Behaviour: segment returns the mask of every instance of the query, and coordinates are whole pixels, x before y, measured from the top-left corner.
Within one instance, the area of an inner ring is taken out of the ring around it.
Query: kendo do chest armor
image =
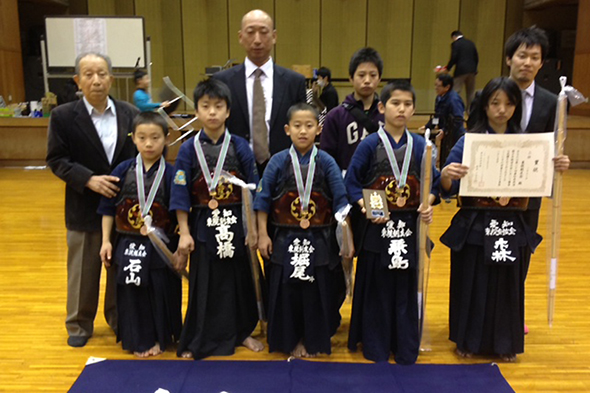
[[[299,228],[301,220],[308,219],[311,227],[326,227],[332,225],[335,221],[333,213],[331,193],[327,187],[327,182],[321,166],[321,158],[318,154],[315,159],[317,160],[309,205],[307,214],[302,214],[301,207],[301,202],[297,188],[294,172],[290,156],[285,162],[284,167],[286,172],[281,183],[277,185],[278,195],[273,198],[270,217],[272,223],[277,226],[290,227],[295,227]],[[308,165],[301,165],[301,171],[303,176],[307,175]]]
[[[136,175],[136,163],[134,162],[126,173],[121,189],[116,202],[116,214],[115,219],[116,231],[120,233],[139,235],[140,229],[143,225],[137,192]],[[167,193],[165,181],[161,181],[153,203],[150,210],[149,214],[152,218],[152,225],[162,229],[166,233],[171,233],[173,229],[167,202],[165,197]],[[153,175],[148,178],[144,179],[144,185],[146,190],[150,190],[157,173],[153,171]]]
[[[223,176],[221,177],[213,197],[210,193],[199,163],[195,159],[195,167],[193,167],[193,173],[191,195],[191,203],[193,207],[202,208],[206,207],[211,199],[215,198],[220,206],[224,205],[228,206],[242,203],[242,197],[241,188],[223,180]],[[246,179],[236,154],[234,144],[230,142],[223,168],[224,170],[245,181]],[[201,146],[209,168],[214,170],[223,144],[213,145],[209,143],[201,144]]]
[[[420,165],[412,155],[405,186],[400,190],[394,175],[383,143],[380,140],[374,154],[373,167],[371,171],[371,177],[364,185],[365,189],[385,190],[389,210],[417,210],[420,204]],[[397,161],[396,166],[403,162],[407,144],[398,149],[394,149],[394,153]],[[399,207],[397,203],[398,198],[405,198],[405,204]]]

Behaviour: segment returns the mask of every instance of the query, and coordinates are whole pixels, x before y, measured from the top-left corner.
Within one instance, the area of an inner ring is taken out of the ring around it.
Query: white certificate
[[[466,133],[464,143],[463,164],[469,166],[468,174],[461,180],[459,194],[461,196],[500,197],[542,197],[551,195],[554,169],[553,159],[554,155],[554,133],[518,134],[484,134]]]

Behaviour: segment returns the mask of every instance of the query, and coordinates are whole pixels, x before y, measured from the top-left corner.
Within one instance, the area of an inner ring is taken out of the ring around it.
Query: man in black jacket
[[[510,76],[519,86],[523,95],[522,108],[521,129],[527,133],[554,132],[557,96],[543,88],[535,83],[535,77],[541,68],[548,53],[549,44],[547,36],[543,30],[533,26],[518,31],[509,37],[505,45],[506,64],[510,67]],[[532,230],[537,231],[541,204],[541,198],[529,198],[528,207],[523,216],[525,221]],[[531,254],[528,250],[525,260],[525,275],[530,265]],[[525,324],[525,333],[529,332]]]
[[[68,283],[66,328],[69,336],[68,345],[75,347],[83,347],[93,333],[94,321],[98,306],[100,279],[102,265],[99,254],[102,242],[101,216],[96,213],[101,196],[115,197],[118,179],[109,175],[119,163],[134,156],[136,151],[130,136],[132,121],[138,110],[129,104],[112,99],[108,96],[113,79],[111,63],[109,57],[96,53],[86,53],[76,58],[76,73],[74,79],[83,94],[83,99],[61,105],[51,112],[48,134],[47,163],[55,175],[66,183],[65,210],[68,249],[67,264],[67,279]],[[104,313],[108,324],[116,331],[117,327],[116,293],[116,271],[112,268],[107,270]]]
[[[451,56],[449,61],[445,68],[449,72],[453,66],[455,67],[454,76],[454,90],[460,94],[464,84],[466,88],[466,108],[468,112],[475,93],[475,78],[477,73],[478,61],[478,53],[475,44],[470,40],[464,37],[461,31],[456,30],[451,33],[451,37],[453,41],[451,45]]]
[[[557,96],[543,88],[535,83],[535,78],[542,66],[548,52],[549,43],[544,31],[536,27],[530,27],[518,31],[508,38],[505,47],[506,64],[510,67],[510,76],[519,86],[523,94],[521,128],[526,133],[554,132]],[[537,230],[541,198],[530,198],[528,208],[524,216],[526,222],[533,230]],[[530,260],[530,254],[526,264],[527,271]]]

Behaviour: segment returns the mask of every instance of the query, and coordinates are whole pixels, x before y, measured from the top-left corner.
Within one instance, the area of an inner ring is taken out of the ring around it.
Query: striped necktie
[[[268,138],[268,131],[266,121],[266,108],[265,99],[260,77],[264,71],[259,68],[254,71],[255,78],[253,87],[252,118],[252,124],[253,146],[254,153],[257,163],[261,164],[267,161],[270,156]]]

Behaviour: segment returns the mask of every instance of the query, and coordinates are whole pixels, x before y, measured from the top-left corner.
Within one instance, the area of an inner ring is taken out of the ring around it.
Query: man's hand
[[[86,185],[89,189],[95,192],[108,198],[116,197],[117,192],[121,189],[115,184],[118,183],[120,179],[118,177],[107,175],[101,175],[99,176],[91,176]]]
[[[568,156],[566,155],[560,155],[553,158],[555,170],[559,172],[564,172],[568,169],[570,164],[570,160]]]
[[[319,96],[321,92],[321,88],[317,81],[314,81],[312,84],[312,89],[313,93],[317,94]]]

